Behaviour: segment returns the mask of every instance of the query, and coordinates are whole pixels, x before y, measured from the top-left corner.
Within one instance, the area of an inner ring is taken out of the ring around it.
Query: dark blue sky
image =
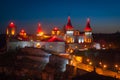
[[[98,32],[106,33],[110,33],[115,32],[119,30],[120,32],[120,0],[0,0],[0,31],[5,29],[9,23],[11,21],[12,21],[17,25],[17,29],[25,28],[25,30],[29,33],[35,33],[35,31],[37,27],[37,23],[40,22],[42,25],[43,30],[47,32],[49,28],[50,29],[51,29],[55,26],[57,26],[61,28],[67,23],[67,17],[70,16],[71,18],[72,24],[75,28],[80,30],[82,32],[86,24],[86,19],[89,17],[91,20],[91,27],[93,28],[93,32],[95,32],[100,33]]]

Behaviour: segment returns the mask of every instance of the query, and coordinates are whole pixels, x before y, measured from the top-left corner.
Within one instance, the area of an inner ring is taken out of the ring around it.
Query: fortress
[[[44,34],[43,30],[42,32],[41,24],[38,24],[38,27],[36,35],[29,35],[25,32],[26,31],[22,29],[19,33],[18,35],[16,32],[16,25],[12,22],[9,24],[6,30],[7,38],[7,50],[19,48],[29,47],[40,48],[44,48],[48,50],[50,50],[61,53],[70,52],[71,52],[76,49],[86,49],[84,50],[91,48],[92,48],[93,44],[92,29],[90,26],[90,20],[88,17],[86,24],[85,29],[84,27],[84,32],[80,32],[79,30],[74,29],[74,27],[72,25],[70,17],[68,17],[68,21],[66,25],[63,30],[61,30],[56,27],[51,30],[51,34],[50,35]]]

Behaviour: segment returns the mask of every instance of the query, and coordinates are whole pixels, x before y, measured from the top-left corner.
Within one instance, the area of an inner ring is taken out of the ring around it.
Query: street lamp
[[[92,65],[92,62],[89,62],[89,65]]]
[[[107,67],[108,66],[104,64],[103,67],[103,69],[106,69]]]
[[[116,71],[118,72],[119,71],[119,67],[117,64],[115,66],[114,64],[115,70]]]
[[[88,62],[91,60],[89,59],[85,60]]]
[[[99,62],[99,66],[102,67],[102,62]]]
[[[75,51],[72,49],[70,49],[70,53],[73,53]]]
[[[116,63],[115,68],[118,68],[118,65]]]
[[[99,62],[100,67],[102,64],[102,62]]]

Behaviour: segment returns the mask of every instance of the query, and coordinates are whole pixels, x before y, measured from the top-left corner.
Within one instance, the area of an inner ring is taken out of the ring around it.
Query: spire
[[[42,24],[38,23],[37,34],[37,36],[42,36],[44,34],[42,30],[41,25]]]
[[[42,32],[41,25],[42,24],[38,23],[38,27],[37,32],[38,33]]]
[[[90,19],[88,17],[87,21],[86,26],[84,30],[87,31],[92,31],[91,27],[90,26]]]
[[[73,25],[72,27],[70,16],[68,16],[68,22],[65,28],[67,29],[65,30],[68,30],[71,29],[69,30],[73,29]]]

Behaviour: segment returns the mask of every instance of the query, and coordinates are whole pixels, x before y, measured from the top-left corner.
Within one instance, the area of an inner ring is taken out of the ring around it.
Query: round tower
[[[8,37],[11,37],[16,35],[16,27],[14,23],[12,21],[8,26],[6,32],[6,33]]]

